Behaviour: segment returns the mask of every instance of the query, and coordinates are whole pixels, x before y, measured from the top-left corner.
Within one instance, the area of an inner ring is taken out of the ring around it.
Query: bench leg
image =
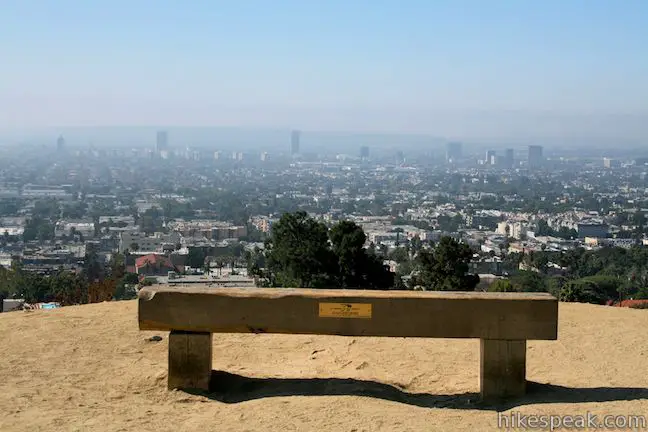
[[[526,391],[526,340],[497,340],[481,339],[480,382],[482,400],[496,400],[524,395]]]
[[[180,331],[171,331],[169,336],[168,355],[168,389],[191,389],[205,391],[209,391],[209,387],[212,371],[212,334]]]

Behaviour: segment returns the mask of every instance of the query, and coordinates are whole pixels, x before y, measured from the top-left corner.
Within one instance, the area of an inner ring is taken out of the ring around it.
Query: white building
[[[123,253],[127,250],[133,250],[132,245],[137,245],[137,252],[162,252],[164,245],[175,245],[179,243],[182,237],[178,232],[172,232],[168,234],[160,233],[156,233],[152,236],[147,236],[143,233],[139,232],[122,232],[120,235],[119,252]]]
[[[94,223],[90,222],[72,222],[60,221],[55,224],[54,234],[56,238],[60,238],[64,236],[71,236],[75,233],[79,233],[85,238],[90,238],[94,237],[95,232],[95,228]]]

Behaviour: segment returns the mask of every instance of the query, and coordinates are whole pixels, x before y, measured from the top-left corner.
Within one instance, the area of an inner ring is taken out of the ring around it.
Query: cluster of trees
[[[366,237],[360,226],[348,221],[339,222],[331,227],[310,217],[304,212],[286,213],[273,227],[273,231],[264,251],[257,250],[246,254],[250,273],[258,277],[262,286],[284,287],[404,289],[449,290],[473,291],[479,282],[478,276],[469,273],[469,265],[474,253],[470,247],[449,237],[442,237],[436,245],[427,244],[417,239],[411,239],[388,254],[386,248],[364,247]],[[550,292],[562,301],[604,304],[631,298],[648,300],[648,248],[634,247],[629,249],[619,248],[604,248],[593,252],[581,248],[560,252],[537,252],[526,254],[511,254],[505,257],[505,265],[513,270],[508,278],[496,281],[488,290],[498,292]],[[398,262],[398,272],[392,273],[382,262],[388,259]],[[521,271],[516,269],[523,261],[531,270]]]
[[[583,302],[599,304],[604,304],[629,299],[648,299],[648,248],[635,246],[628,249],[617,247],[607,247],[592,251],[579,248],[561,252],[549,252],[545,251],[530,253],[526,255],[512,254],[506,260],[525,262],[531,270],[514,272],[507,280],[497,281],[488,288],[493,291],[505,291],[550,292],[563,301]]]
[[[22,298],[29,303],[57,301],[63,305],[83,304],[114,300],[122,300],[134,298],[136,294],[135,287],[139,282],[137,274],[125,272],[124,257],[121,255],[115,255],[107,269],[98,268],[95,261],[91,258],[87,260],[85,268],[79,272],[60,270],[52,274],[41,274],[23,270],[20,265],[15,264],[10,268],[0,267],[0,298]]]
[[[543,219],[539,219],[537,226],[537,230],[536,234],[542,236],[552,236],[569,240],[578,238],[578,232],[574,229],[570,229],[566,227],[562,226],[559,230],[555,230],[549,226],[547,222]]]
[[[382,250],[377,251],[375,247],[365,248],[366,236],[361,227],[350,221],[338,222],[331,227],[310,217],[303,211],[285,214],[273,226],[272,234],[266,242],[264,252],[256,251],[247,255],[249,272],[257,277],[262,286],[280,287],[333,288],[386,289],[474,290],[479,280],[477,276],[468,274],[469,263],[473,253],[469,247],[445,236],[435,248],[425,249],[420,241],[408,242],[407,247],[397,249],[400,256],[393,256],[414,275],[408,286],[404,283],[400,273],[393,273],[383,262],[390,257]]]
[[[279,287],[330,288],[361,288],[388,289],[393,286],[394,275],[384,266],[381,257],[368,253],[364,246],[366,237],[361,227],[351,222],[346,221],[338,223],[329,230],[327,225],[312,218],[302,211],[284,214],[278,222],[274,224],[271,237],[266,241],[264,251],[265,265],[262,269],[254,261],[250,266],[250,271],[261,280],[262,286]]]

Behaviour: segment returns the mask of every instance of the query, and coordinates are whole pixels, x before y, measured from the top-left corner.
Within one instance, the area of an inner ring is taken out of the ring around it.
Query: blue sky
[[[583,134],[591,132],[645,136],[648,117],[648,1],[642,0],[447,0],[327,0],[234,0],[230,1],[204,0],[3,0],[0,16],[0,127],[24,126],[125,125],[151,124],[263,126],[452,134]]]

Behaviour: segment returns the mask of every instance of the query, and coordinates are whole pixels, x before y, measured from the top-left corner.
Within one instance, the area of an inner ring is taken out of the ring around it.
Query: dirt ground
[[[498,430],[498,412],[510,417],[512,413],[535,415],[607,415],[648,414],[648,311],[577,304],[560,304],[559,340],[528,342],[527,379],[531,381],[528,395],[505,406],[484,406],[477,402],[479,357],[479,340],[420,339],[274,335],[214,335],[214,373],[220,386],[208,397],[166,390],[166,354],[168,333],[138,331],[135,300],[30,312],[0,313],[0,431],[357,431]],[[152,343],[146,339],[158,333],[164,340]]]

